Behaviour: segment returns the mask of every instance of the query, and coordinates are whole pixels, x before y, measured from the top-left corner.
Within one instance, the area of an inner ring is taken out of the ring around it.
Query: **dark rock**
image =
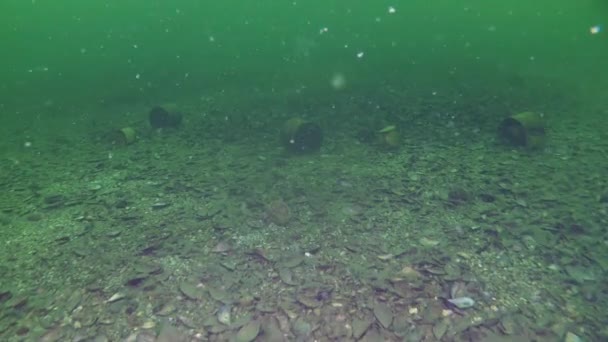
[[[9,291],[0,291],[0,303],[1,303],[5,302],[11,298],[12,298],[12,293]]]
[[[149,121],[151,126],[156,129],[161,128],[177,127],[181,124],[182,118],[182,114],[178,112],[171,113],[162,107],[156,106],[150,110],[149,115]]]
[[[448,202],[453,205],[459,205],[464,204],[470,201],[471,200],[471,196],[468,191],[462,188],[458,187],[451,189],[448,194]]]
[[[486,193],[483,193],[479,195],[480,200],[487,203],[491,203],[495,202],[496,198],[494,195]]]

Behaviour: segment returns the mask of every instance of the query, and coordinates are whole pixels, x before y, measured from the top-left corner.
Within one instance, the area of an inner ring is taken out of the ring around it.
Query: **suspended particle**
[[[601,32],[601,26],[599,25],[595,25],[591,27],[590,28],[589,30],[591,34],[597,34]]]
[[[345,76],[341,73],[337,73],[333,74],[330,80],[330,83],[333,89],[339,90],[343,89],[346,85],[346,80]]]

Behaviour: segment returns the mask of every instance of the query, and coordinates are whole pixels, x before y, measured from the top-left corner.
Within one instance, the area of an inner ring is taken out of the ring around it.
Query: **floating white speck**
[[[338,90],[342,89],[344,88],[346,84],[346,80],[344,75],[340,73],[335,73],[332,77],[330,81],[331,86],[335,89]]]
[[[139,73],[135,75],[136,80],[137,79],[140,79],[140,74]]]
[[[328,32],[328,28],[326,27],[324,27],[320,29],[319,33],[322,34],[326,33]]]
[[[589,30],[591,34],[597,34],[601,32],[601,26],[599,25],[595,25],[591,27],[590,28]]]
[[[388,12],[389,14],[393,14],[397,12],[396,11],[395,7],[391,6],[388,7]]]
[[[357,58],[362,58],[364,56],[364,52],[360,51],[362,52],[358,52],[356,55]]]

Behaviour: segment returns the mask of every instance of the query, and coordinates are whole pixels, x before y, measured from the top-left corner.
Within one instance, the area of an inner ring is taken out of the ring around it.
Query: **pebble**
[[[170,206],[170,203],[164,202],[156,202],[151,205],[152,210],[158,210],[166,208]]]
[[[231,307],[228,305],[224,305],[218,310],[217,314],[217,318],[219,322],[226,325],[230,325],[231,321]]]
[[[143,329],[151,329],[155,327],[156,325],[157,324],[153,321],[146,321],[142,326]]]
[[[93,191],[97,191],[101,189],[103,187],[100,184],[96,183],[92,183],[88,185],[89,190]]]
[[[116,293],[107,300],[106,302],[109,303],[115,302],[125,298],[126,297],[125,294],[119,292],[117,293]]]
[[[582,342],[582,340],[580,337],[573,333],[569,332],[568,331],[565,337],[564,342]]]
[[[427,237],[424,237],[420,239],[420,244],[425,247],[433,247],[438,245],[439,243],[439,241],[426,238]]]
[[[472,298],[468,297],[458,297],[456,298],[448,299],[447,301],[455,306],[460,309],[465,309],[473,307],[475,305],[475,301]]]

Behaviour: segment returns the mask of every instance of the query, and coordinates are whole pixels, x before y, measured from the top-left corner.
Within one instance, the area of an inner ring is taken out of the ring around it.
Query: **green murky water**
[[[608,5],[607,1],[421,1],[233,1],[90,1],[4,0],[0,5],[0,247],[0,340],[7,341],[292,341],[401,341],[606,341],[608,202],[606,119],[608,112]]]
[[[329,81],[337,74],[343,74],[347,85],[375,87],[380,82],[417,81],[440,88],[454,77],[464,83],[481,79],[491,81],[499,74],[541,75],[595,88],[605,86],[605,80],[598,76],[607,57],[605,34],[590,34],[591,28],[604,23],[608,10],[604,1],[510,1],[489,4],[483,1],[380,1],[376,3],[357,1],[346,4],[340,1],[259,1],[255,2],[229,1],[209,3],[204,1],[145,2],[133,1],[56,2],[6,0],[2,6],[3,63],[2,72],[3,101],[6,105],[50,101],[67,103],[122,99],[130,95],[137,99],[175,96],[232,87],[257,87],[262,89],[301,86],[330,92]]]

